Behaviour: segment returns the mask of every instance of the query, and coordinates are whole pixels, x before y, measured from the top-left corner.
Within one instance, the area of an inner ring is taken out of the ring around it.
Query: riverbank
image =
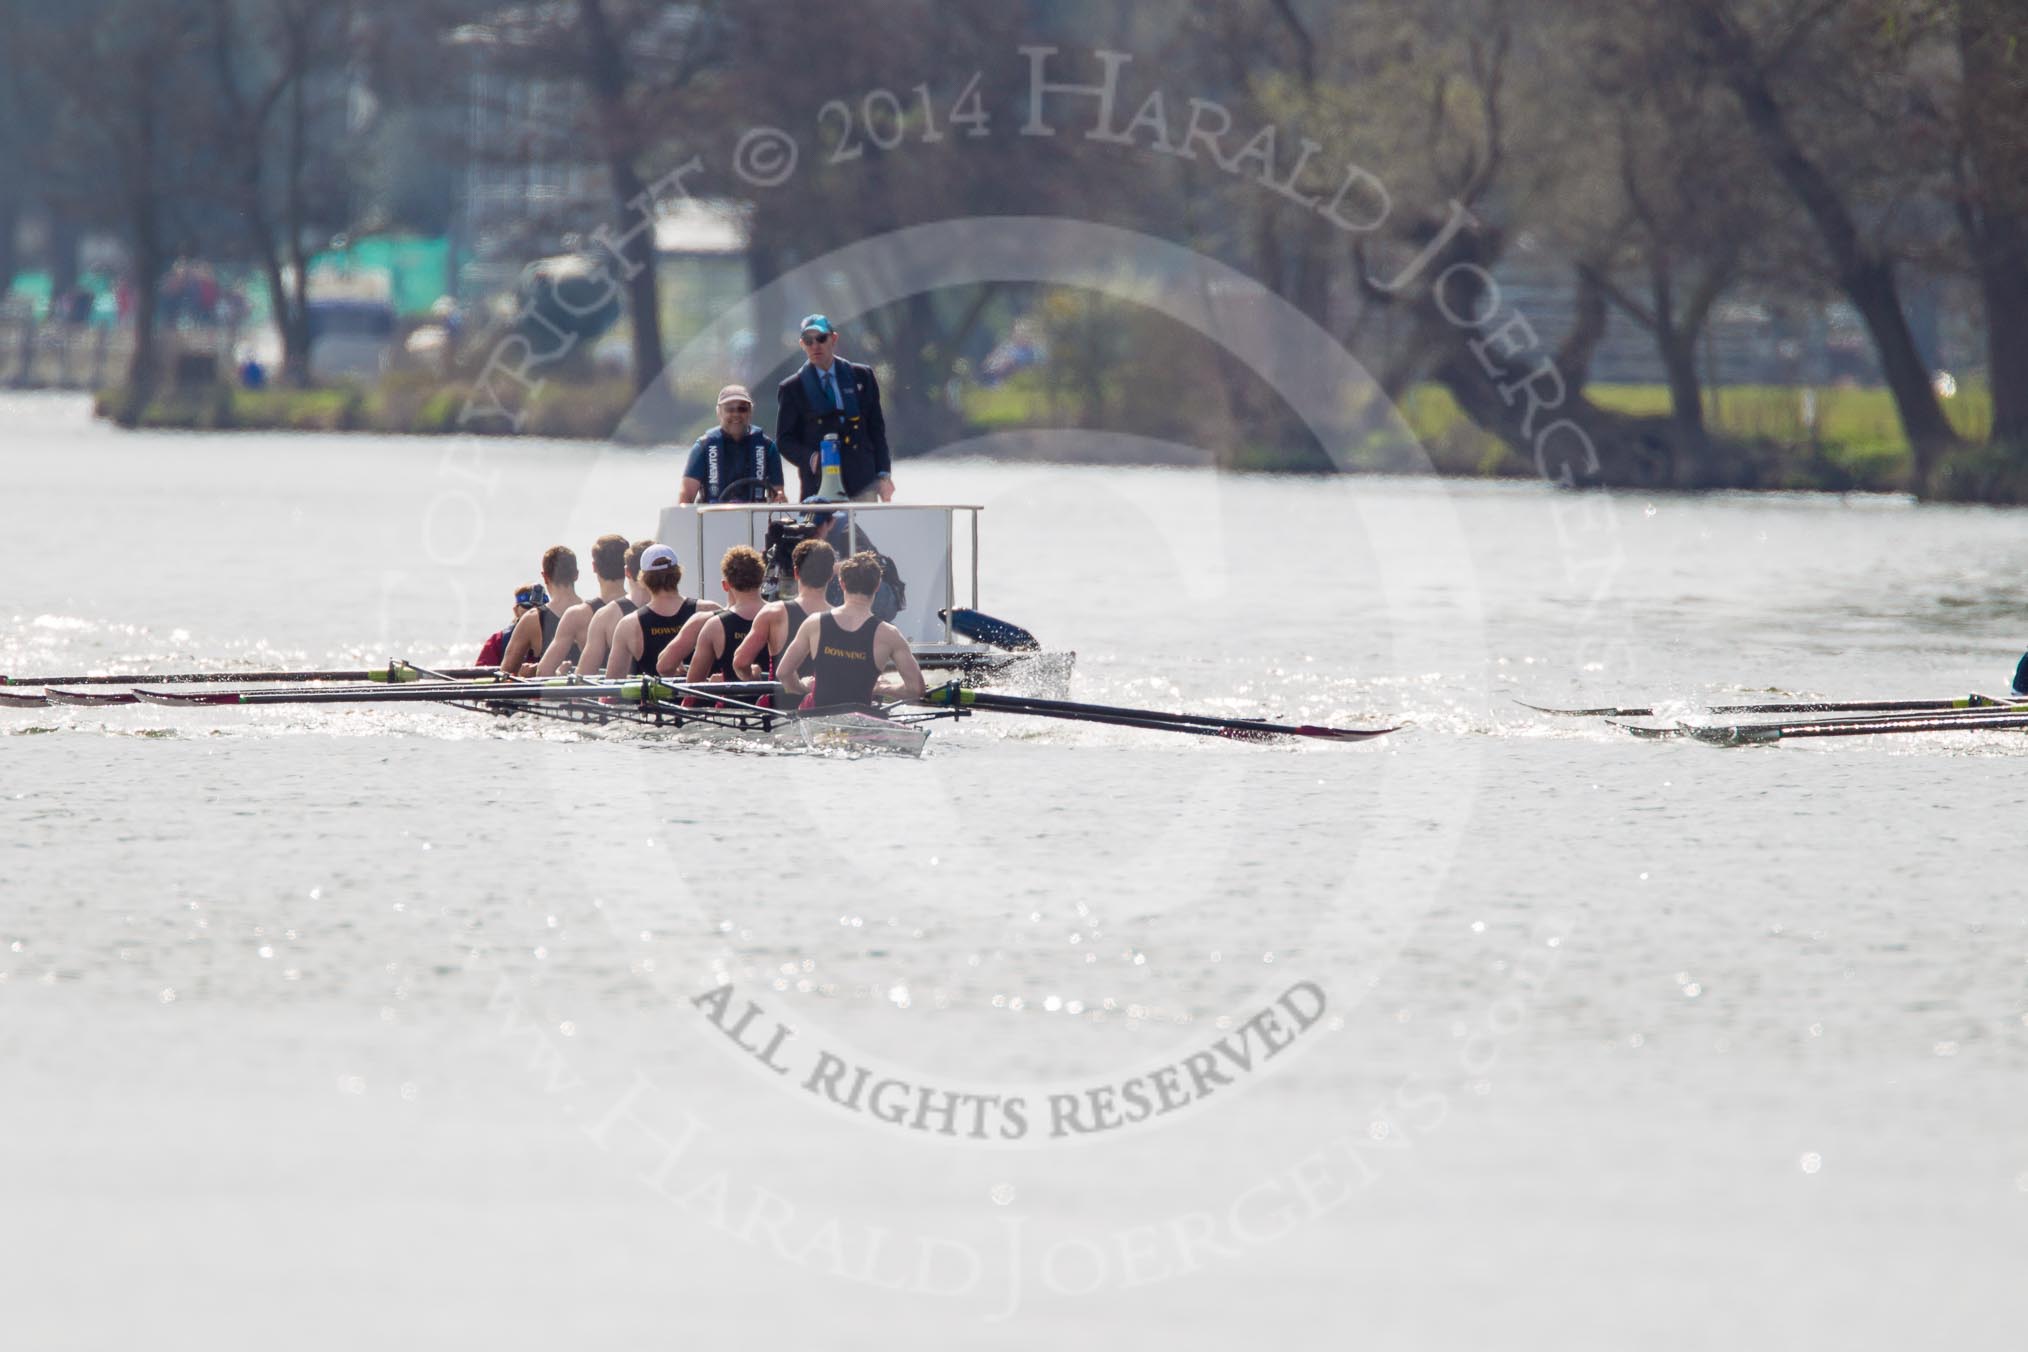
[[[1748,469],[1740,486],[1781,491],[1892,492],[1911,490],[1912,458],[1887,391],[1854,387],[1736,386],[1709,389],[1704,412],[1709,433]],[[249,390],[232,387],[160,396],[141,414],[140,427],[194,430],[360,432],[424,435],[503,432],[500,421],[464,422],[470,391],[464,385],[412,374],[391,377],[373,386]],[[1401,415],[1439,476],[1473,478],[1526,478],[1539,473],[1529,459],[1472,422],[1443,388],[1432,384],[1414,388],[1401,403]],[[2002,450],[1980,446],[1991,424],[1991,395],[1983,385],[1966,384],[1945,405],[1967,445],[1942,471],[1932,495],[1955,501],[2028,502],[2028,473]],[[550,381],[524,403],[518,435],[597,440],[611,437],[635,399],[626,381],[581,384]],[[1087,424],[1027,375],[990,388],[970,387],[961,398],[967,431],[978,434]],[[1241,443],[1217,448],[1223,467],[1244,472],[1314,472],[1319,464],[1308,449]],[[1659,385],[1592,385],[1586,393],[1600,408],[1631,418],[1666,418],[1669,393]],[[1400,470],[1400,464],[1371,462],[1354,449],[1340,462],[1353,469]],[[107,418],[124,394],[117,388],[100,392],[95,411]],[[1157,453],[1149,463],[1171,463]]]
[[[508,433],[499,418],[470,422],[463,417],[472,393],[467,386],[422,376],[391,376],[374,386],[342,385],[304,389],[273,387],[255,390],[221,385],[199,391],[161,393],[142,410],[137,426],[150,429],[246,431],[361,432],[420,435]],[[521,404],[522,421],[512,434],[537,437],[600,440],[612,436],[636,396],[625,381],[584,384],[546,383]],[[124,388],[100,390],[93,405],[96,416],[109,420],[125,400]]]

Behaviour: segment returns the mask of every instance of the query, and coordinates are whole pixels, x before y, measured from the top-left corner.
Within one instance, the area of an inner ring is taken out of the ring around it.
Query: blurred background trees
[[[1544,473],[1542,428],[1552,417],[1583,433],[1587,480],[1664,486],[1897,484],[1944,496],[2028,497],[2028,4],[1993,0],[1209,0],[1187,7],[1035,0],[988,6],[893,0],[874,11],[787,13],[717,0],[71,0],[0,0],[0,322],[98,321],[132,337],[116,412],[139,419],[163,377],[159,335],[217,322],[291,387],[354,377],[468,388],[485,353],[517,334],[551,378],[638,394],[726,307],[844,246],[924,222],[1027,215],[1103,222],[1177,242],[1237,269],[1358,357],[1446,469]],[[881,306],[853,322],[847,351],[881,366],[893,422],[913,451],[1009,424],[1090,425],[1198,441],[1232,465],[1407,467],[1385,446],[1319,446],[1248,363],[1130,301],[991,282]],[[1093,135],[1095,100],[1058,98],[1053,136],[1023,135],[1034,56],[1048,46],[1051,80],[1118,81],[1111,135]],[[715,361],[776,378],[790,368],[799,298],[778,295]],[[325,370],[341,303],[385,311],[393,375]],[[762,124],[790,131],[801,147],[793,177],[770,186],[732,169],[745,132]]]

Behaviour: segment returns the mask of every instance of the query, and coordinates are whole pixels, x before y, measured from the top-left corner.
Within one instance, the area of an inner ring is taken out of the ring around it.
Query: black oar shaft
[[[944,706],[1222,737],[1241,740],[1298,737],[1351,741],[1381,735],[1394,729],[1343,729],[1131,708],[1034,697],[1004,695],[943,686],[927,702]]]
[[[781,687],[775,682],[696,684],[634,678],[626,681],[583,682],[570,679],[547,681],[521,680],[434,682],[376,688],[353,688],[341,690],[282,689],[239,692],[235,702],[243,704],[520,702],[527,703],[607,698],[640,699],[645,681],[653,687],[653,702],[674,704],[685,698],[748,700],[779,693]]]
[[[1286,734],[1295,730],[1290,726],[1261,720],[1229,718],[1220,716],[1151,710],[1033,697],[998,695],[987,692],[971,691],[964,696],[964,703],[973,708],[1042,715],[1052,712],[1098,722],[1097,715],[1108,715],[1146,722],[1199,725],[1214,729],[1247,729]]]
[[[395,681],[418,679],[421,669],[400,662],[385,668],[336,670],[294,670],[110,675],[104,674],[61,676],[0,676],[0,686],[90,686],[95,685],[150,686],[193,683],[214,684],[279,684],[291,682],[388,682],[391,672]],[[494,674],[494,668],[449,668],[431,674],[456,679],[480,678]]]
[[[2028,713],[1995,712],[1980,716],[1949,718],[1940,717],[1867,720],[1830,720],[1777,725],[1783,738],[1845,736],[1891,733],[2010,730],[2028,728]]]

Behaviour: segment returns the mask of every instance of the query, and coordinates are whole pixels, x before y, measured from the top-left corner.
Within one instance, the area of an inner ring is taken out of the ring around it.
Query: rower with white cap
[[[620,621],[615,629],[605,671],[608,678],[656,674],[658,660],[684,633],[692,618],[702,611],[719,609],[716,603],[686,599],[680,591],[682,571],[675,551],[667,545],[655,544],[639,555],[640,580],[650,594],[646,604]],[[689,651],[685,646],[676,659],[687,662]],[[689,629],[688,643],[694,644],[696,630]]]
[[[717,403],[718,426],[697,439],[689,453],[678,503],[721,502],[728,489],[738,489],[732,500],[782,502],[785,498],[783,469],[779,451],[766,432],[752,425],[752,398],[744,385],[732,384],[721,389]]]

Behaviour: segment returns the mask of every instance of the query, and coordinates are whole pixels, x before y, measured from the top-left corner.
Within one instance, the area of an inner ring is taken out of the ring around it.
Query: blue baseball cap
[[[819,313],[806,316],[802,321],[799,327],[799,334],[814,331],[820,334],[827,335],[834,333],[835,329],[827,316]]]

